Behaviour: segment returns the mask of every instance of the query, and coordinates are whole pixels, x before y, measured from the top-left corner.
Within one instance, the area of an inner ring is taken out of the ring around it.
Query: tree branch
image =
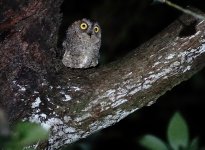
[[[205,65],[205,46],[204,41],[205,31],[205,21],[196,20],[190,16],[184,15],[179,18],[181,22],[197,31],[191,35],[185,35],[181,33],[190,33],[179,21],[176,21],[159,34],[123,58],[107,65],[90,69],[72,69],[61,66],[60,70],[56,59],[52,52],[55,46],[60,19],[59,8],[60,4],[57,0],[50,1],[42,0],[36,15],[31,16],[14,26],[10,27],[7,35],[0,45],[1,49],[0,54],[0,76],[1,96],[0,105],[9,115],[10,122],[21,119],[39,123],[43,126],[51,131],[48,148],[51,149],[59,147],[85,137],[94,132],[107,127],[115,123],[143,106],[149,106],[155,102],[164,93],[183,81],[188,79]],[[47,145],[39,145],[43,149]],[[20,27],[21,31],[17,31]],[[38,30],[39,34],[35,34]],[[32,38],[33,34],[36,38]],[[58,68],[57,71],[52,71]]]
[[[184,13],[189,14],[187,15],[191,15],[196,18],[200,19],[205,20],[205,16],[195,12],[188,9],[183,8],[180,6],[176,4],[171,2],[172,1],[164,0],[155,0],[155,1],[167,4],[167,5],[176,9],[183,12]]]

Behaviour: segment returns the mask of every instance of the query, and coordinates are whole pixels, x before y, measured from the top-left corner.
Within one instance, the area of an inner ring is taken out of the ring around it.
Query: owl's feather
[[[63,43],[63,48],[65,51],[65,53],[63,57],[62,62],[65,66],[72,68],[87,68],[96,66],[98,63],[99,55],[99,51],[101,44],[101,30],[99,25],[97,22],[93,22],[87,19],[83,19],[73,23],[72,25],[68,27],[66,35],[66,38]],[[85,30],[81,29],[80,26],[83,22],[87,24],[87,29]],[[95,27],[99,27],[99,32],[95,33]]]

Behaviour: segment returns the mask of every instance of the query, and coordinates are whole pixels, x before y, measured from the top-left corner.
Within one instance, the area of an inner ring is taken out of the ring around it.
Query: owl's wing
[[[68,48],[70,43],[71,43],[73,35],[73,30],[70,29],[72,28],[68,28],[67,33],[66,31],[66,36],[62,44],[63,48],[66,49]]]

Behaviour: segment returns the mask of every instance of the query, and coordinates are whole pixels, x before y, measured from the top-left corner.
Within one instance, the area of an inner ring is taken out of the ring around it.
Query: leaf
[[[198,138],[194,138],[191,143],[188,150],[199,150],[199,139]]]
[[[175,150],[180,150],[178,149],[183,148],[188,147],[189,137],[188,128],[186,122],[180,114],[181,113],[175,113],[173,117],[172,117],[168,127],[168,140],[171,147]]]
[[[36,142],[47,139],[48,137],[48,131],[43,128],[39,125],[33,123],[23,122],[24,123],[19,123],[16,127],[15,131],[18,136],[16,140],[18,141],[20,145],[25,146],[30,145]]]
[[[168,150],[168,149],[165,143],[160,139],[152,135],[146,135],[142,137],[139,142],[140,144],[141,145],[147,149],[150,150]]]

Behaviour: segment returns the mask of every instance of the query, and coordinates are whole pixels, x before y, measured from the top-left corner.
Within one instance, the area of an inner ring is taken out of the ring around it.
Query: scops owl
[[[70,26],[68,27],[66,35],[66,38],[63,43],[63,48],[65,52],[63,57],[62,62],[65,66],[72,68],[87,68],[96,66],[98,63],[99,55],[99,51],[101,44],[101,29],[98,23],[84,18],[84,19],[76,21]]]

